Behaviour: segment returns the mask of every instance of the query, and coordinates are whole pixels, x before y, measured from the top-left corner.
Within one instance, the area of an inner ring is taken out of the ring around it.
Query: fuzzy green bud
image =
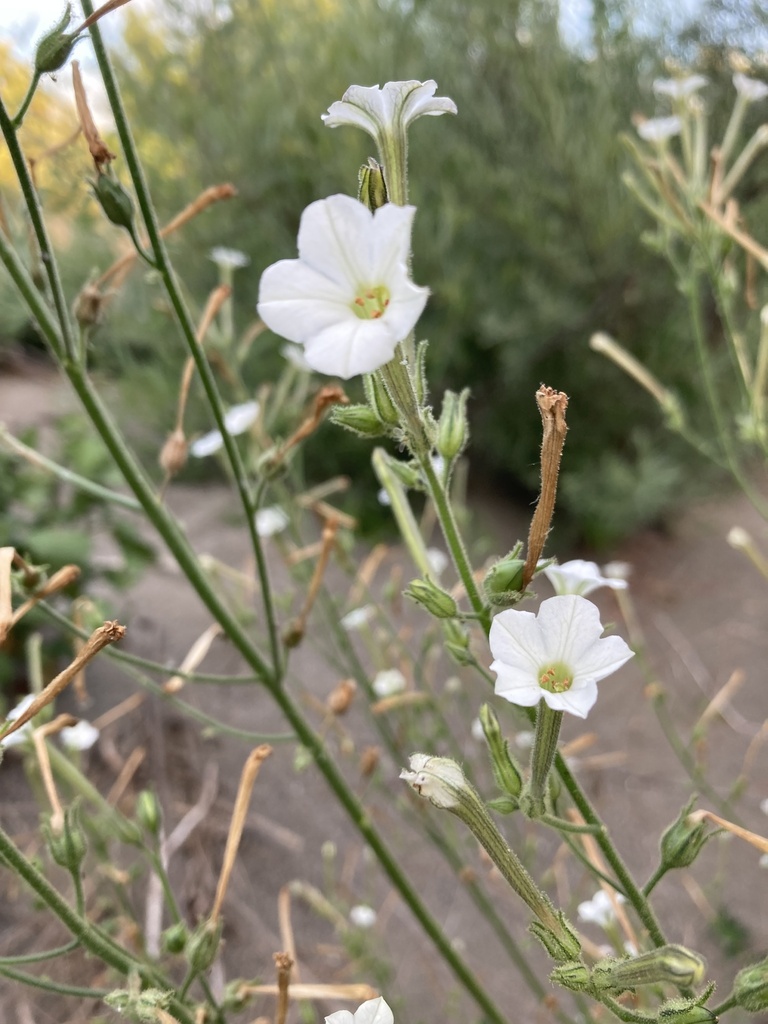
[[[132,198],[119,182],[108,174],[100,174],[95,182],[91,182],[94,195],[108,219],[113,224],[126,229],[133,234],[134,226],[134,208]]]
[[[444,646],[449,655],[456,664],[463,667],[475,665],[475,659],[470,649],[468,632],[458,623],[446,620],[444,627]]]
[[[758,1012],[768,1009],[768,958],[740,970],[734,980],[733,991],[737,1004],[744,1009],[750,1012]]]
[[[451,462],[461,454],[469,439],[469,429],[466,411],[466,406],[469,393],[469,389],[464,389],[460,394],[447,390],[444,395],[441,413],[438,423],[435,447],[437,451],[447,462]]]
[[[550,974],[550,980],[554,983],[562,986],[572,991],[579,992],[588,990],[590,986],[590,971],[581,961],[569,961],[556,966]]]
[[[639,955],[623,959],[607,958],[598,962],[592,969],[592,984],[597,992],[619,992],[650,984],[670,983],[682,988],[690,988],[701,983],[706,973],[706,964],[700,956],[679,945],[667,945]]]
[[[519,599],[523,582],[523,573],[525,561],[518,557],[521,547],[518,543],[513,551],[492,565],[484,577],[483,586],[488,601],[495,606],[504,606]]]
[[[696,1001],[683,999],[674,999],[666,1002],[660,1007],[657,1020],[659,1024],[717,1024],[718,1018],[713,1012]]]
[[[384,173],[384,169],[374,158],[369,157],[368,162],[360,167],[358,174],[358,200],[372,212],[388,203],[388,193]]]
[[[561,911],[556,911],[557,926],[553,928],[544,924],[539,920],[534,920],[529,926],[529,930],[541,943],[552,958],[560,962],[574,962],[581,954],[581,946],[576,932]]]
[[[409,489],[413,489],[421,487],[421,479],[418,470],[411,462],[407,462],[399,459],[387,457],[387,466],[403,486]]]
[[[450,594],[440,588],[429,579],[413,579],[403,593],[407,597],[423,607],[434,617],[442,619],[447,619],[455,617],[458,610],[456,602]]]
[[[80,868],[87,852],[87,844],[85,835],[79,823],[79,806],[75,803],[71,808],[65,809],[63,824],[60,830],[53,829],[50,820],[42,826],[44,837],[52,858],[60,866],[66,869],[73,875],[79,874]]]
[[[161,946],[164,951],[170,954],[177,954],[184,951],[189,935],[188,927],[182,922],[178,922],[165,930],[161,936]]]
[[[104,997],[104,1002],[118,1013],[132,1018],[142,1024],[156,1024],[159,1018],[157,1010],[161,1009],[167,1011],[171,1001],[172,993],[154,988],[148,988],[138,992],[122,989],[113,991]]]
[[[495,713],[488,704],[483,704],[479,712],[479,718],[485,737],[489,752],[493,774],[497,785],[504,793],[516,798],[520,795],[522,788],[522,774],[510,752],[508,742],[503,737],[498,719]]]
[[[688,867],[695,859],[705,843],[714,833],[707,831],[705,821],[692,821],[688,818],[695,799],[693,797],[682,810],[676,821],[664,832],[660,840],[661,858],[662,865],[668,869]]]
[[[222,929],[222,923],[220,919],[216,921],[203,921],[190,936],[187,942],[185,952],[192,973],[196,975],[206,972],[213,962],[217,953],[220,942]]]
[[[57,25],[46,34],[38,44],[35,56],[35,72],[37,76],[58,71],[67,61],[78,38],[77,34],[69,33],[65,31],[69,25],[72,15],[71,4],[68,3],[63,15]]]
[[[368,404],[381,422],[387,425],[397,427],[401,420],[384,382],[377,373],[363,375],[364,391]]]
[[[141,825],[152,835],[158,836],[161,822],[161,810],[156,795],[152,792],[148,790],[142,790],[139,794],[136,807],[136,816]]]
[[[369,406],[364,404],[355,404],[346,406],[335,405],[329,416],[331,422],[363,437],[372,438],[379,437],[387,434],[387,428]]]

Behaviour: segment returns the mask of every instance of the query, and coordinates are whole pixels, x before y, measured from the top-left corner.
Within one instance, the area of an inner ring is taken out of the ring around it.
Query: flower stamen
[[[570,689],[573,683],[573,674],[563,663],[554,663],[545,667],[540,671],[539,678],[539,685],[544,689],[552,693],[561,693]]]
[[[378,319],[382,317],[390,302],[390,292],[384,285],[367,289],[356,295],[353,301],[352,310],[359,319]]]

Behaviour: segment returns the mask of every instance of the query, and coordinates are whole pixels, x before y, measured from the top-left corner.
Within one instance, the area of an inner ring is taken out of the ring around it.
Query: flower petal
[[[596,682],[592,678],[578,685],[574,682],[569,690],[558,693],[553,693],[542,688],[540,692],[547,705],[554,710],[566,711],[580,718],[586,718],[597,699],[598,692]]]
[[[453,100],[447,97],[435,97],[434,94],[437,88],[437,83],[433,80],[429,80],[423,83],[414,82],[400,83],[389,83],[385,90],[392,85],[416,87],[404,92],[401,99],[402,107],[401,116],[402,122],[406,125],[417,118],[424,115],[435,116],[445,113],[457,114],[457,107]]]
[[[491,652],[498,661],[505,666],[531,672],[537,680],[540,666],[547,657],[547,652],[542,645],[541,635],[536,620],[536,616],[532,612],[508,610],[498,613],[492,621],[489,637]]]
[[[598,681],[613,673],[630,659],[635,654],[620,636],[609,636],[599,640],[591,647],[580,655],[575,677],[575,682],[583,678],[588,678]]]
[[[347,195],[337,194],[310,204],[302,213],[298,236],[298,250],[301,261],[323,276],[333,281],[348,293],[348,302],[353,300],[357,283],[379,283],[371,280],[371,244],[373,215],[363,204]],[[405,245],[410,246],[410,234]]]
[[[391,1009],[382,996],[378,998],[366,1001],[357,1010],[354,1015],[355,1024],[393,1024],[394,1017]]]
[[[308,364],[317,371],[347,379],[353,376],[374,371],[392,359],[399,339],[393,336],[385,320],[359,320],[351,313],[348,319],[334,323],[307,340],[305,344],[305,353]]]
[[[393,203],[388,203],[376,210],[373,216],[373,230],[370,234],[371,240],[370,262],[371,283],[386,280],[398,273],[407,278],[407,263],[410,253],[412,224],[417,209],[413,206],[399,206]]]
[[[603,631],[599,611],[593,603],[576,595],[560,595],[546,600],[540,605],[537,621],[542,634],[546,639],[545,644],[549,657],[553,660],[561,660],[575,670],[583,651],[589,649],[600,637]]]
[[[261,318],[270,329],[291,341],[303,343],[307,338],[344,319],[357,320],[350,307],[352,295],[321,274],[305,265],[301,260],[282,260],[266,269],[262,275],[257,310]]]
[[[325,1024],[355,1024],[355,1018],[350,1010],[339,1010],[325,1017]]]
[[[519,669],[509,669],[503,663],[495,662],[491,665],[491,670],[497,672],[497,677],[494,688],[495,694],[511,702],[520,706],[530,707],[535,706],[546,692],[539,686],[536,676]]]

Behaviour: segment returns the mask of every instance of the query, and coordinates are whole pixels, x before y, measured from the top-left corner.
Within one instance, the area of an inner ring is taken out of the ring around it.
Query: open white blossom
[[[266,538],[281,532],[288,526],[290,519],[287,513],[279,506],[271,506],[258,510],[255,518],[256,530],[259,537]]]
[[[349,915],[350,922],[355,926],[361,929],[369,929],[373,927],[377,920],[377,912],[371,907],[364,904],[354,905],[350,910]]]
[[[737,93],[749,102],[756,102],[761,100],[768,96],[768,84],[758,79],[752,78],[740,72],[736,72],[733,77],[733,83]]]
[[[709,79],[699,73],[682,78],[674,79],[656,79],[653,83],[653,90],[655,94],[668,96],[673,100],[686,100],[697,92],[707,84]]]
[[[90,749],[95,743],[99,736],[99,730],[89,722],[81,719],[74,726],[62,728],[59,735],[64,746],[71,750],[80,751],[84,751]]]
[[[299,259],[283,260],[267,268],[261,277],[258,312],[265,324],[276,333],[303,346],[307,362],[314,370],[346,379],[378,369],[393,358],[396,347],[413,329],[425,306],[429,292],[410,281],[407,265],[415,207],[387,204],[371,213],[362,203],[345,195],[336,195],[310,204],[302,215],[298,237]]]
[[[244,253],[235,249],[220,246],[212,249],[209,254],[209,259],[222,268],[235,269],[240,269],[250,264],[250,258]]]
[[[591,900],[580,903],[577,908],[578,917],[586,923],[593,923],[603,928],[610,926],[616,919],[615,908],[610,896],[604,890],[600,889]],[[618,893],[614,893],[614,899],[620,904],[626,902],[625,897]]]
[[[547,577],[555,590],[556,594],[577,594],[585,596],[604,585],[615,590],[626,589],[627,584],[626,580],[602,575],[596,563],[578,559],[566,562],[561,565],[550,565],[544,569],[544,573]]]
[[[384,698],[403,692],[406,688],[406,681],[405,677],[401,671],[397,669],[382,670],[378,672],[373,681],[372,688],[377,697]]]
[[[359,629],[370,621],[376,615],[376,608],[372,605],[367,605],[353,609],[341,618],[340,625],[347,631]]]
[[[411,122],[422,116],[435,116],[447,113],[457,114],[456,104],[448,97],[435,97],[437,83],[433,80],[423,82],[413,81],[387,82],[382,88],[378,86],[366,87],[354,85],[347,89],[341,100],[333,103],[326,114],[320,115],[326,127],[352,126],[361,128],[373,137],[383,150],[383,136],[399,134],[406,131]]]
[[[638,125],[637,130],[639,136],[645,141],[656,143],[662,143],[672,137],[680,134],[682,125],[680,117],[676,116],[654,118],[644,121]]]
[[[426,554],[430,567],[432,575],[438,580],[449,564],[449,559],[446,553],[442,549],[431,547],[426,550]]]
[[[257,401],[252,400],[233,406],[225,413],[224,422],[229,433],[234,436],[244,433],[251,427],[258,417],[260,407]],[[201,458],[206,457],[220,450],[223,446],[222,434],[216,429],[198,438],[190,444],[189,451],[194,457]]]
[[[624,640],[617,636],[602,637],[603,628],[596,605],[578,595],[561,595],[543,601],[537,614],[512,609],[499,612],[492,621],[489,640],[494,660],[490,669],[498,674],[494,692],[512,703],[528,707],[536,705],[542,698],[552,710],[566,711],[584,719],[597,699],[597,682],[615,671],[634,655]]]
[[[325,1024],[394,1024],[394,1017],[391,1009],[382,997],[378,997],[365,1002],[353,1013],[347,1010],[337,1011],[325,1017]]]
[[[30,721],[14,732],[0,741],[0,746],[7,749],[23,744],[30,738],[32,729],[32,722]],[[12,722],[19,718],[29,707],[33,702],[35,698],[35,694],[27,694],[6,716],[6,722]]]

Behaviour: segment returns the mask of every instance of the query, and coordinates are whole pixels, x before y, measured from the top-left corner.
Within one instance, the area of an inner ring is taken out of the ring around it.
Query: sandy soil
[[[768,719],[766,581],[724,540],[728,530],[738,524],[764,540],[765,528],[756,513],[739,496],[725,496],[687,511],[667,532],[645,532],[614,554],[633,565],[632,596],[645,637],[651,676],[666,692],[666,706],[684,738],[736,671],[729,698],[697,745],[687,747],[705,764],[708,778],[721,795],[746,770],[738,815],[745,826],[765,835],[768,823],[758,804],[768,796],[768,744],[759,743],[758,731]],[[323,885],[322,844],[331,839],[337,846],[337,892],[347,904],[368,903],[380,914],[365,942],[376,956],[393,960],[385,995],[399,1005],[398,1022],[476,1019],[476,1013],[429,949],[417,925],[380,875],[315,769],[296,772],[293,745],[281,743],[263,769],[245,831],[225,917],[225,952],[214,973],[214,985],[235,977],[273,979],[272,953],[282,948],[277,895],[293,879]],[[239,773],[249,745],[230,736],[209,736],[166,700],[152,697],[110,729],[90,757],[90,770],[106,791],[133,750],[145,750],[134,785],[156,784],[169,831],[209,786],[216,794],[209,813],[171,864],[182,910],[191,921],[211,906]],[[562,740],[575,746],[574,768],[606,821],[631,869],[644,880],[656,864],[658,836],[686,801],[691,787],[657,724],[644,677],[634,663],[605,685],[588,723],[569,722]],[[397,777],[399,766],[383,758],[373,786],[360,779],[357,757],[373,737],[364,717],[353,708],[341,734],[327,734],[347,773],[451,941],[461,950],[513,1024],[533,1013],[538,1020],[550,1018],[525,989],[455,879],[436,867],[434,854],[404,819],[415,810]],[[759,851],[735,839],[712,841],[691,870],[666,877],[657,888],[654,907],[672,939],[703,951],[726,987],[736,970],[768,948],[768,873],[758,867]],[[177,664],[211,620],[165,557],[121,600],[120,619],[129,626],[126,651]],[[231,498],[223,489],[177,486],[169,497],[195,547],[239,569],[246,548],[243,530],[233,521]],[[370,961],[348,970],[349,948],[328,921],[294,898],[292,916],[302,980],[374,980]],[[184,689],[182,696],[196,708],[238,728],[270,733],[286,729],[266,694],[256,687],[226,689],[211,685]],[[570,906],[594,892],[582,872],[563,869],[563,851],[555,838],[508,818],[510,840],[559,901]],[[51,421],[65,400],[46,374],[37,370],[0,380],[0,419],[15,429],[27,421]],[[21,1024],[103,1019],[104,1009],[95,1001],[66,1006],[0,982],[3,1021]],[[1,955],[60,941],[39,912],[27,913],[24,894],[3,882]],[[37,805],[16,758],[3,763],[3,823],[31,851]],[[489,538],[501,554],[525,531],[524,518],[499,495],[483,495],[474,511],[473,536]],[[292,657],[293,684],[312,715],[339,679],[307,642]],[[91,719],[137,691],[137,686],[104,657],[88,673]],[[525,915],[469,841],[465,843],[467,865],[477,872],[517,939],[529,947]],[[448,716],[463,719],[466,758],[482,762],[482,753],[469,734],[470,719],[487,694],[478,683],[465,682],[460,698],[445,697]],[[242,671],[235,654],[219,640],[204,665],[206,672]],[[745,930],[743,947],[731,957],[724,948],[723,908]],[[597,595],[604,621],[619,617],[613,594]],[[507,706],[497,709],[511,735],[522,727]],[[405,635],[421,621],[411,611],[400,622]],[[278,580],[286,578],[277,549],[271,548]],[[532,950],[532,958],[545,978],[545,957]],[[439,686],[456,669],[444,665]],[[129,897],[141,906],[140,890],[134,886]],[[598,930],[584,929],[594,942],[602,941]],[[402,564],[403,554],[393,551],[392,564]],[[259,1006],[238,1019],[253,1020]],[[699,805],[717,810],[705,795]]]

